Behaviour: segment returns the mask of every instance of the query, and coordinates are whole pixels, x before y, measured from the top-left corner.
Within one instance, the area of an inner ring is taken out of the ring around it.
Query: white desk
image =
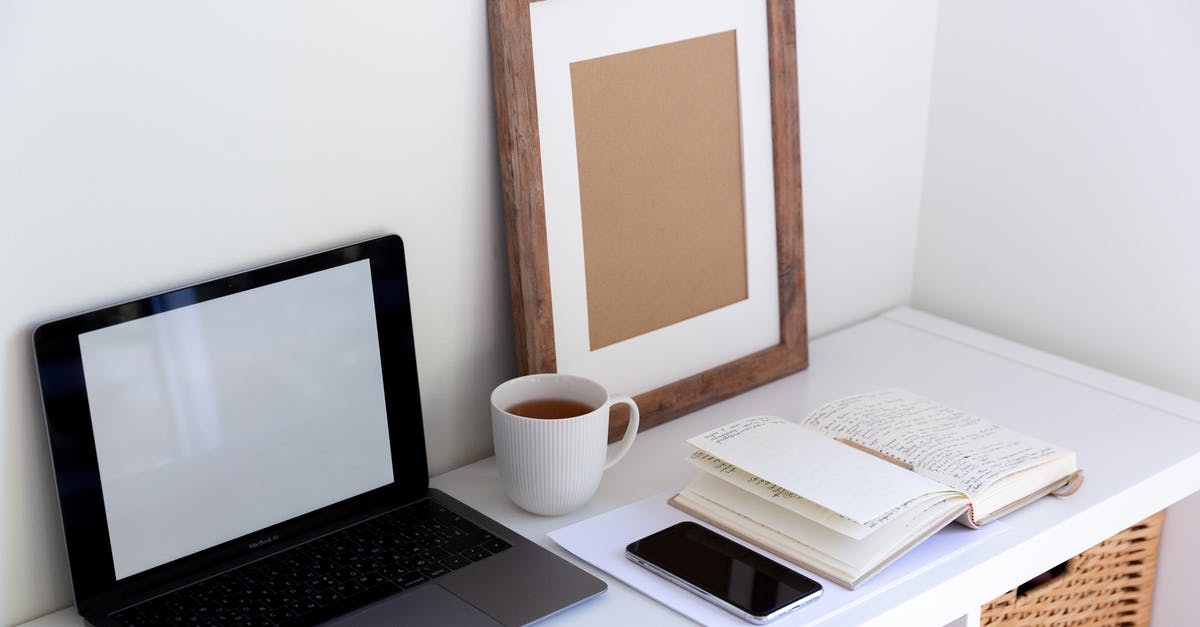
[[[1200,489],[1200,404],[903,307],[812,342],[809,369],[643,433],[623,461],[607,473],[596,498],[584,509],[562,517],[544,518],[524,513],[504,497],[493,459],[483,460],[434,478],[432,484],[560,554],[567,555],[545,536],[549,531],[688,482],[695,472],[684,460],[686,437],[750,414],[775,414],[796,420],[827,400],[883,387],[900,386],[1076,451],[1088,479],[1078,494],[1064,499],[1046,498],[1003,519],[1013,528],[993,540],[901,583],[821,625],[942,625],[977,615],[980,604]],[[595,573],[610,583],[608,593],[542,623],[546,625],[685,624],[685,619],[603,573]],[[38,627],[72,627],[83,624],[71,607],[26,624]]]

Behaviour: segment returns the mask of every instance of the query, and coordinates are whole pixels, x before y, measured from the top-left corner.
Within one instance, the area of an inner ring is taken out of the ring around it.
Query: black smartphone
[[[755,551],[730,540],[696,523],[682,522],[629,544],[625,555],[631,560],[738,616],[758,624],[767,623],[814,601],[822,595],[822,586],[817,582]]]

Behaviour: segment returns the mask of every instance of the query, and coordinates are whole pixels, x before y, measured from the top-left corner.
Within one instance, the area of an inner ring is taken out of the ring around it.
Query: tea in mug
[[[570,399],[554,398],[534,399],[520,402],[505,409],[509,413],[527,418],[544,419],[560,419],[577,417],[592,412],[595,408],[588,404]]]

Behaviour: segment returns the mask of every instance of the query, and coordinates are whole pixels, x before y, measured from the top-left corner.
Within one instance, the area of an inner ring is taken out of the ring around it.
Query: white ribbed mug
[[[558,515],[572,511],[586,504],[596,492],[603,472],[622,458],[632,445],[639,425],[639,411],[634,401],[627,396],[610,395],[602,385],[584,377],[554,373],[529,375],[510,380],[498,386],[491,395],[492,424],[496,459],[507,495],[521,508],[539,515]],[[506,410],[520,403],[537,399],[565,399],[583,403],[595,409],[575,417],[550,419],[522,417]],[[610,406],[622,403],[630,407],[629,423],[623,437],[611,453],[607,448]]]

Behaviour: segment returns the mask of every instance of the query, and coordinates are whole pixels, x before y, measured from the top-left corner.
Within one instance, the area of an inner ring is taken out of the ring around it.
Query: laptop
[[[429,488],[403,242],[388,235],[48,322],[36,328],[33,339],[77,610],[91,625],[515,625],[533,622],[605,591],[605,583],[442,492]]]

